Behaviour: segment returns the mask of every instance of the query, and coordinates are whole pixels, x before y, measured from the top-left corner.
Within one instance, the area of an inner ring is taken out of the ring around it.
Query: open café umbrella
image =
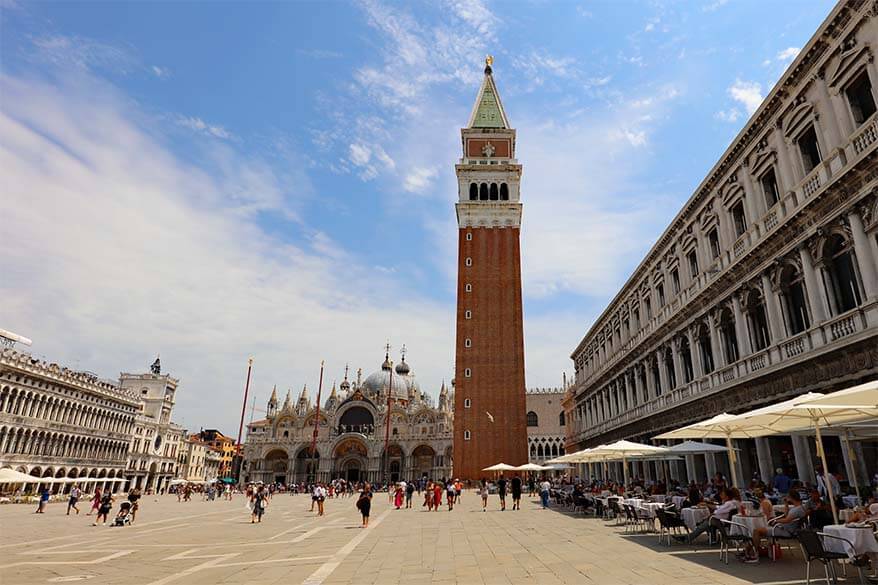
[[[627,486],[628,480],[627,459],[634,457],[645,457],[662,455],[668,452],[667,448],[650,445],[623,440],[600,446],[590,450],[584,457],[607,461],[616,460],[621,460],[623,465],[623,485]]]
[[[679,444],[668,446],[670,455],[689,455],[709,453],[727,452],[729,447],[713,444],[688,440]]]
[[[512,471],[517,469],[515,467],[501,462],[497,464],[484,468],[483,471]]]
[[[532,472],[540,471],[544,471],[553,469],[554,468],[539,465],[532,463],[528,463],[523,465],[513,468],[513,470],[518,471]]]
[[[834,520],[838,524],[838,516],[831,482],[825,479],[830,472],[827,463],[821,433],[822,429],[878,419],[878,380],[843,390],[827,394],[819,394],[809,393],[796,398],[739,415],[740,423],[752,433],[761,433],[761,436],[775,434],[784,434],[814,430],[816,437],[816,443],[824,474],[823,481],[833,514]]]
[[[732,439],[745,439],[754,438],[768,434],[762,428],[757,432],[750,428],[740,420],[741,416],[725,413],[721,413],[709,419],[691,424],[675,430],[658,435],[654,439],[694,439],[721,438],[725,439],[728,452],[730,470],[732,477],[732,485],[737,487],[738,481],[736,467],[736,453],[731,443]],[[821,396],[819,393],[811,396]]]

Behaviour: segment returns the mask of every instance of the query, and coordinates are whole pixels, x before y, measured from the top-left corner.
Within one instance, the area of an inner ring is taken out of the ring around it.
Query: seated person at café
[[[713,530],[711,523],[712,520],[729,520],[733,514],[735,514],[740,505],[740,494],[736,487],[724,487],[720,493],[721,504],[713,508],[712,515],[700,522],[688,536],[676,536],[675,539],[682,542],[687,542],[691,544],[696,538],[706,531]]]
[[[774,516],[773,506],[770,500],[767,499],[762,488],[758,488],[754,490],[754,496],[756,500],[756,508],[760,511],[767,521],[770,521]]]
[[[849,522],[878,522],[878,498],[874,497],[869,497],[869,504],[862,510],[854,512],[850,517]]]
[[[799,493],[795,490],[791,490],[787,497],[788,508],[785,515],[769,520],[769,527],[758,527],[753,530],[752,543],[747,549],[745,561],[751,563],[758,562],[758,552],[761,544],[761,540],[769,534],[774,537],[781,538],[794,538],[801,529],[807,513],[802,503]]]
[[[681,508],[693,507],[698,505],[702,500],[701,492],[695,484],[692,484],[689,488],[687,496],[683,501],[681,505]]]
[[[826,525],[833,524],[833,520],[831,508],[824,498],[822,498],[817,488],[813,488],[809,491],[807,502],[802,503],[807,515],[809,524],[812,529],[817,530],[822,530]]]

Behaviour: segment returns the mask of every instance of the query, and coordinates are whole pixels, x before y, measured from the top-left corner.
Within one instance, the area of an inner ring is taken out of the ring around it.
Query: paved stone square
[[[559,583],[634,584],[794,584],[804,582],[804,565],[798,552],[775,563],[745,565],[733,559],[725,566],[714,549],[658,546],[656,534],[627,536],[613,522],[540,508],[536,500],[524,500],[521,511],[499,511],[497,496],[492,496],[488,513],[482,513],[479,497],[467,491],[454,511],[426,512],[418,502],[413,510],[394,510],[384,494],[375,494],[371,527],[363,531],[353,498],[327,500],[323,519],[310,512],[310,497],[278,495],[271,501],[262,525],[252,525],[241,495],[232,501],[178,503],[175,496],[144,497],[137,524],[129,527],[91,527],[91,516],[66,516],[63,504],[51,504],[45,515],[34,515],[32,506],[8,505],[0,507],[0,584],[11,585],[85,581],[104,584],[145,585],[220,583],[249,584],[299,583],[320,584],[451,584]],[[814,575],[823,573],[815,562]]]

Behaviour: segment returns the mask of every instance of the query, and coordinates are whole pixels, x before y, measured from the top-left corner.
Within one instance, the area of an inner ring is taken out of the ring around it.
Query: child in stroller
[[[132,503],[125,501],[120,505],[120,509],[117,515],[114,520],[113,526],[123,526],[131,524],[131,515]]]

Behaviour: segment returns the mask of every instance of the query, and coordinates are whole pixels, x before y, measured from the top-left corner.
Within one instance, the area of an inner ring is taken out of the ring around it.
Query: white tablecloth
[[[846,553],[850,556],[867,553],[878,554],[878,542],[870,528],[850,528],[843,525],[827,525],[822,529],[826,534],[843,538],[849,541],[853,544],[853,551],[847,543],[833,538],[823,538],[824,548],[828,551],[842,553]]]
[[[664,495],[654,495],[650,497],[654,502],[661,503],[666,503],[668,498],[668,496]]]
[[[632,506],[636,508],[636,507],[640,507],[644,500],[643,500],[639,498],[627,498],[623,500],[624,504]]]
[[[736,535],[742,534],[746,536],[752,536],[754,528],[766,528],[768,525],[764,515],[755,516],[743,516],[737,515],[732,518],[733,522],[747,526],[749,530],[745,531],[741,526],[733,525],[729,527],[729,534]]]
[[[644,510],[648,513],[651,518],[656,518],[656,509],[660,509],[664,507],[664,503],[653,503],[648,502],[640,504],[639,508]]]
[[[681,510],[681,516],[685,524],[690,530],[694,530],[699,523],[710,516],[710,510],[706,508],[689,507],[691,508],[685,508]]]
[[[676,495],[671,497],[671,499],[673,503],[677,508],[678,510],[682,508],[682,505],[683,501],[687,498],[684,496]]]

